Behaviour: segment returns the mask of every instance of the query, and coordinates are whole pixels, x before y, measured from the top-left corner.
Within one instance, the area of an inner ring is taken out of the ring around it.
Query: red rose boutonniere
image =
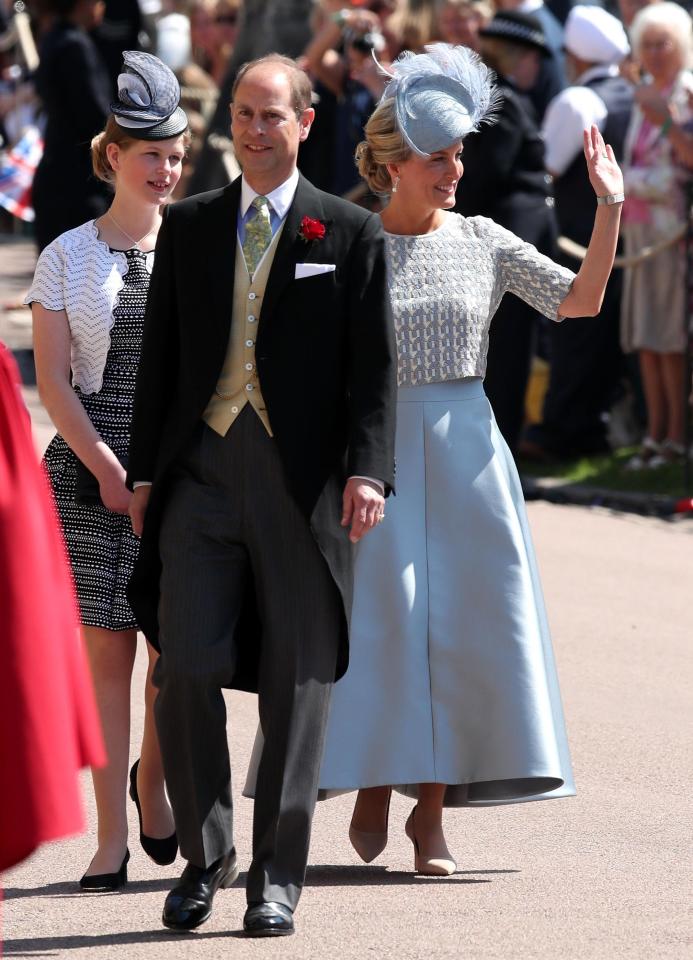
[[[301,222],[299,230],[299,235],[304,241],[309,242],[316,240],[321,240],[325,237],[326,229],[325,224],[318,220],[305,216]]]

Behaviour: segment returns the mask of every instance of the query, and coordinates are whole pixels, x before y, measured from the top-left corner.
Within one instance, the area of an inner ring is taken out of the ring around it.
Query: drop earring
[[[391,193],[392,192],[393,194],[397,192],[398,186],[400,180],[400,176],[396,176],[393,181]]]

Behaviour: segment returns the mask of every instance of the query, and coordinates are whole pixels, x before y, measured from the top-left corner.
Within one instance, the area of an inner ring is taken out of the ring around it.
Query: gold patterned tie
[[[253,200],[251,204],[255,212],[245,226],[245,235],[242,248],[247,268],[251,278],[256,269],[272,239],[272,231],[268,198],[258,195]]]

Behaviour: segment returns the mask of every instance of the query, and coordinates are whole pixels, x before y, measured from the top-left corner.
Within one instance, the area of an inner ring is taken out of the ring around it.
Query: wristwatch
[[[601,196],[597,196],[597,205],[612,205],[624,202],[625,198],[625,193],[620,193],[618,194],[609,195]]]

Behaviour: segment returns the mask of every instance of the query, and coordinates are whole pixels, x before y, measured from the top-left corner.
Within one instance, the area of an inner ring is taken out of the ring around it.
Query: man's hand
[[[349,537],[352,543],[356,543],[371,529],[379,522],[379,518],[384,517],[384,498],[374,484],[361,478],[355,477],[347,481],[343,496],[343,511],[341,525],[345,527],[351,525]]]
[[[129,511],[133,531],[137,537],[141,537],[149,498],[151,491],[151,485],[142,485],[135,489],[130,502]]]

